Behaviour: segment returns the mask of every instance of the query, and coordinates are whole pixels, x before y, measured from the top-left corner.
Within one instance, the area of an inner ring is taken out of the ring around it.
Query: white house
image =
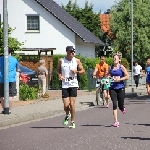
[[[52,0],[7,0],[8,18],[9,27],[16,28],[11,35],[16,38],[21,42],[24,42],[24,48],[30,49],[35,48],[56,48],[53,54],[65,54],[65,50],[66,46],[74,46],[76,50],[76,54],[79,54],[83,56],[91,57],[95,57],[95,44],[104,45],[104,43],[80,23],[68,13],[64,10],[56,3]],[[0,11],[1,17],[3,20],[3,0],[0,0]],[[26,51],[25,54],[36,54],[36,51]]]

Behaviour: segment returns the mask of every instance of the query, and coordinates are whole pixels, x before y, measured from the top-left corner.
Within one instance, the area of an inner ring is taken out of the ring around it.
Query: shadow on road
[[[143,95],[139,96],[135,99],[140,100],[144,100],[145,98],[145,100],[149,98],[150,98],[148,95]]]
[[[105,108],[106,110],[106,106],[96,106],[94,107],[92,108]]]
[[[45,128],[50,129],[50,128],[54,129],[65,128],[69,128],[67,127],[31,127],[29,128],[41,129],[47,129]]]
[[[112,125],[107,126],[103,125],[92,125],[89,124],[85,125],[80,125],[85,127],[86,126],[92,127],[95,126],[96,127],[97,126],[108,127],[112,127]]]
[[[138,137],[122,137],[120,138],[127,139],[132,139],[145,140],[150,140],[150,138],[146,138]]]
[[[150,124],[139,124],[129,123],[125,123],[125,124],[138,125],[146,126],[150,126]]]
[[[89,107],[95,106],[94,105],[94,103],[92,102],[80,102],[80,104],[85,105],[89,105]]]

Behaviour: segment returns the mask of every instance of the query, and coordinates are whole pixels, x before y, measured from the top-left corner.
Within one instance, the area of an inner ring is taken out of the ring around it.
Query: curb
[[[10,114],[13,115],[12,118],[8,118],[6,117],[10,115],[5,115],[5,117],[3,121],[4,122],[0,122],[0,128],[4,127],[8,127],[12,125],[21,123],[25,123],[29,121],[36,121],[38,119],[46,118],[51,116],[60,114],[62,113],[63,115],[64,111],[65,110],[58,110],[54,111],[48,111],[43,113],[39,112],[32,114],[25,114],[24,116],[20,116],[16,114]],[[78,104],[78,107],[77,105],[76,110],[79,110],[90,107],[92,105]]]

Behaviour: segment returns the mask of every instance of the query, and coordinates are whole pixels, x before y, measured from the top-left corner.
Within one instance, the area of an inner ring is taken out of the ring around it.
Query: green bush
[[[30,87],[26,84],[23,84],[23,82],[20,86],[19,91],[19,99],[22,100],[34,100],[38,98],[38,91],[37,87]]]
[[[125,66],[128,71],[130,66],[128,65],[130,65],[126,58],[122,58],[121,62],[123,66]]]
[[[78,76],[79,84],[80,89],[87,89],[88,87],[88,80],[91,80],[91,77],[93,72],[88,73],[88,70],[89,68],[94,69],[96,64],[99,63],[99,58],[89,58],[78,55],[75,55],[77,56],[75,57],[80,59],[82,63],[84,68],[85,68],[85,73],[84,75],[80,75]],[[51,87],[54,88],[59,88],[61,87],[61,83],[60,83],[56,73],[56,69],[58,64],[58,61],[59,59],[64,57],[66,55],[54,55],[53,58],[53,70],[51,83]],[[113,63],[113,58],[111,57],[107,58],[106,57],[106,62],[110,67]],[[128,69],[129,69],[129,65],[128,61],[124,58],[122,60],[122,64]]]

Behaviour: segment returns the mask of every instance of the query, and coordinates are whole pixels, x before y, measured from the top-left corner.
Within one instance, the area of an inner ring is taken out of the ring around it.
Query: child
[[[109,101],[108,101],[110,97],[109,93],[109,89],[111,81],[111,79],[109,78],[104,78],[101,80],[101,84],[105,86],[103,88],[104,92],[104,96],[106,101],[107,106],[106,104],[106,108],[109,108]]]

